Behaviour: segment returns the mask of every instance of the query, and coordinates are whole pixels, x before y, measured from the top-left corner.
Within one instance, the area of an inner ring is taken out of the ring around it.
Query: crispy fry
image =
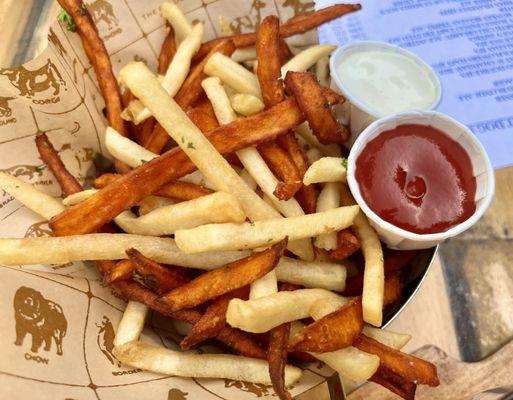
[[[385,279],[385,283],[383,305],[385,306],[394,303],[400,299],[404,285],[402,283],[399,276],[399,273],[395,272],[394,273],[388,274]]]
[[[369,380],[382,386],[396,394],[406,400],[414,400],[417,386],[415,383],[406,381],[406,380],[386,367],[381,365],[376,372]]]
[[[214,193],[213,191],[203,186],[188,182],[177,181],[173,181],[166,184],[154,192],[153,195],[174,199],[174,200],[185,201],[191,200]],[[101,189],[105,187],[121,177],[121,175],[106,173],[95,179],[94,184],[95,188]]]
[[[63,213],[53,218],[51,225],[55,235],[67,235],[94,232],[121,212],[136,204],[145,197],[153,193],[167,182],[176,179],[194,171],[195,166],[181,149],[174,149],[155,159],[146,163],[105,188],[85,201],[67,210]],[[266,111],[221,127],[211,132],[207,136],[211,142],[221,154],[228,154],[256,144],[265,140],[270,140],[303,122],[303,118],[294,100],[287,100]]]
[[[312,214],[316,212],[316,208],[318,193],[317,188],[313,185],[307,185],[309,186],[304,186],[300,189],[296,195],[298,201],[306,214]]]
[[[187,115],[191,120],[202,132],[202,133],[206,133],[211,131],[219,127],[219,125],[215,117],[202,109],[198,107],[196,108],[192,108],[187,111]]]
[[[439,386],[439,380],[437,374],[436,366],[428,362],[418,358],[393,349],[382,344],[364,335],[360,335],[353,343],[354,346],[365,352],[377,355],[380,359],[380,365],[385,367],[394,373],[405,379],[406,381],[418,384],[425,384],[431,386]]]
[[[248,299],[248,287],[246,286],[225,294],[215,299],[205,312],[201,318],[192,328],[190,332],[182,341],[180,345],[183,350],[187,350],[201,342],[214,337],[226,326],[226,311],[230,300],[234,298]]]
[[[339,4],[316,11],[295,16],[284,23],[280,28],[280,35],[285,38],[306,32],[334,19],[338,18],[346,14],[360,10],[361,4]],[[247,47],[256,43],[256,33],[246,33],[230,36],[237,48]],[[195,58],[202,59],[211,49],[216,43],[225,38],[217,38],[203,44]]]
[[[333,258],[340,261],[344,260],[353,254],[360,249],[360,243],[357,237],[352,233],[350,229],[345,229],[338,232],[337,237],[337,247],[330,251],[329,255]]]
[[[126,253],[134,266],[134,274],[136,274],[139,282],[143,284],[158,294],[163,294],[175,288],[184,285],[190,281],[182,274],[177,272],[173,269],[166,268],[146,257],[140,252],[133,248],[126,250]]]
[[[61,7],[67,11],[73,19],[87,55],[94,69],[106,105],[107,119],[110,126],[124,136],[127,135],[125,124],[121,117],[122,107],[122,102],[120,89],[117,81],[112,71],[112,67],[108,53],[102,40],[99,35],[89,12],[81,0],[58,0]],[[125,173],[129,171],[129,167],[117,161],[115,165],[118,172]]]
[[[165,38],[162,44],[158,60],[158,74],[165,74],[175,54],[177,49],[174,30],[171,25],[167,24],[167,33]]]
[[[209,60],[215,53],[219,53],[229,57],[236,50],[231,40],[227,39],[219,42],[200,63],[193,67],[189,75],[176,95],[174,100],[184,109],[186,109],[196,102],[203,92],[201,87],[201,83],[207,76],[204,72],[205,66]]]
[[[321,143],[328,144],[340,143],[348,139],[349,135],[349,131],[338,123],[328,103],[324,94],[313,73],[303,72],[288,72],[285,78],[287,90],[293,94],[313,131]]]
[[[175,311],[196,306],[206,301],[247,285],[260,278],[273,269],[277,264],[287,244],[287,239],[285,239],[265,251],[254,253],[249,257],[208,272],[204,274],[187,284],[175,289],[161,297],[159,301],[168,305],[171,310]]]
[[[350,301],[335,311],[317,320],[295,335],[290,341],[288,345],[289,350],[315,352],[321,353],[334,351],[351,345],[354,340],[360,335],[364,325],[362,315],[361,300],[357,298]]]
[[[325,184],[318,198],[316,212],[321,212],[336,208],[340,206],[340,193],[339,188],[340,184],[336,182],[330,182]],[[316,247],[326,250],[331,250],[337,247],[337,232],[326,233],[315,238],[314,243]]]
[[[286,63],[291,57],[292,59],[293,54],[290,48],[284,38],[280,35],[279,37],[280,51],[280,55],[279,55],[281,62],[282,65]]]
[[[135,266],[130,260],[126,259],[118,262],[104,274],[103,281],[105,285],[109,285],[119,281],[128,280],[132,278],[133,273]]]
[[[156,302],[158,296],[138,283],[129,281],[122,281],[114,284],[115,288],[127,299],[134,300],[144,304],[163,315],[178,319],[191,324],[197,323],[200,319],[202,314],[194,310],[183,310],[176,312],[170,311],[169,307]],[[266,359],[266,353],[254,340],[244,333],[226,326],[216,335],[216,339],[225,344],[238,353],[245,356],[262,359]],[[102,262],[97,263],[101,272],[105,273],[114,264],[111,262]]]
[[[274,328],[270,331],[269,340],[268,353],[269,373],[273,388],[275,392],[281,400],[291,400],[292,398],[285,385],[285,370],[287,362],[287,346],[290,330],[290,323],[286,323]]]
[[[66,196],[81,191],[81,186],[75,178],[67,170],[59,156],[45,133],[36,136],[35,140],[41,159],[53,174],[57,180],[63,192]]]

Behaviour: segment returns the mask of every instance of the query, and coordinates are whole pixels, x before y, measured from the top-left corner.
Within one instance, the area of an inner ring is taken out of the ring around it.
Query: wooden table
[[[470,231],[441,245],[439,254],[431,271],[415,297],[389,328],[410,334],[414,337],[405,349],[412,352],[426,345],[435,345],[455,359],[467,361],[476,361],[484,358],[494,352],[513,337],[513,264],[513,248],[512,244],[513,232],[513,168],[507,168],[496,172],[497,183],[496,195],[491,207],[481,222]],[[3,0],[0,4],[0,34],[3,44],[0,48],[0,66],[17,64],[33,57],[45,46],[47,27],[57,13],[58,5],[52,0]],[[326,388],[318,388],[315,392],[302,395],[301,399],[326,398]]]

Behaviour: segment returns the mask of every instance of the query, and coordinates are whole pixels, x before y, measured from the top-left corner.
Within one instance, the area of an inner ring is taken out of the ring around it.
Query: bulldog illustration
[[[63,355],[62,342],[67,330],[67,321],[63,313],[61,306],[49,300],[45,299],[41,293],[31,288],[22,286],[15,293],[13,304],[15,313],[16,333],[16,338],[15,345],[21,346],[27,333],[32,336],[32,342],[31,351],[37,353],[44,342],[44,350],[47,351],[51,350],[52,338],[55,342],[58,355]]]

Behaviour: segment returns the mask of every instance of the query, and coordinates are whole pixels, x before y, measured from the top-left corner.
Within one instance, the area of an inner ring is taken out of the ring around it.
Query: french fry
[[[330,182],[325,184],[317,200],[316,212],[321,212],[330,210],[340,206],[340,193],[339,188],[340,184],[335,182]],[[333,232],[325,234],[316,237],[314,243],[316,247],[326,250],[334,250],[337,246],[337,232]]]
[[[57,180],[65,195],[73,194],[82,190],[81,186],[77,181],[67,170],[59,156],[45,133],[43,133],[36,136],[35,140],[41,159],[53,174]]]
[[[110,127],[107,127],[105,134],[105,143],[107,148],[113,157],[118,158],[128,165],[135,168],[153,159],[158,157],[158,155],[148,150],[142,146],[123,136]]]
[[[303,179],[304,185],[309,185],[313,183],[334,182],[346,182],[346,178],[347,170],[346,165],[347,159],[336,157],[324,157],[311,165],[306,172]]]
[[[136,204],[145,197],[153,193],[160,187],[171,180],[179,178],[194,171],[195,167],[184,152],[178,149],[174,149],[132,171],[90,198],[53,218],[51,225],[54,234],[60,236],[94,232],[121,212]],[[232,123],[219,128],[207,135],[212,144],[222,154],[228,154],[256,144],[265,140],[270,140],[303,122],[303,118],[294,101],[290,100],[283,102],[267,111]]]
[[[254,281],[250,285],[250,291],[249,298],[252,299],[262,297],[274,293],[278,292],[278,286],[277,277],[274,269],[266,274],[260,278]]]
[[[304,72],[308,70],[313,66],[320,60],[326,57],[333,52],[336,48],[336,46],[330,45],[314,45],[296,55],[284,65],[281,68],[281,76],[284,80],[289,71],[298,72]]]
[[[320,85],[326,87],[330,87],[330,77],[329,60],[329,56],[325,56],[325,57],[320,58],[317,62],[315,66],[315,71],[317,80],[319,81]]]
[[[244,94],[238,93],[230,96],[230,103],[232,108],[239,114],[244,116],[248,116],[259,113],[264,110],[264,104],[259,98],[249,94]]]
[[[291,400],[292,398],[289,392],[287,391],[285,381],[285,372],[287,361],[287,346],[290,330],[290,323],[286,323],[274,328],[270,331],[269,340],[268,353],[269,373],[273,388],[275,392],[281,400]]]
[[[340,298],[335,293],[322,289],[302,289],[293,291],[284,291],[272,294],[267,296],[245,301],[238,299],[234,299],[230,301],[226,315],[228,323],[232,326],[248,332],[259,333],[266,332],[275,327],[284,323],[306,318],[310,316],[310,308],[314,302],[324,298]]]
[[[117,262],[113,267],[106,271],[103,277],[104,284],[108,285],[112,284],[116,282],[128,280],[132,278],[135,266],[129,259],[125,259]]]
[[[255,47],[245,47],[247,48],[236,49],[234,53],[233,53],[231,57],[235,62],[240,63],[256,60],[256,51]]]
[[[173,28],[176,33],[177,40],[181,42],[190,34],[193,28],[192,24],[188,20],[182,11],[176,4],[172,2],[166,1],[161,4],[160,11],[162,15]]]
[[[397,302],[401,297],[404,286],[401,281],[398,272],[394,272],[389,274],[385,276],[385,283],[383,303],[384,306]]]
[[[114,353],[117,359],[126,365],[166,375],[201,378],[221,378],[246,381],[268,385],[271,384],[268,372],[268,363],[262,360],[226,354],[195,354],[179,352],[137,341],[133,341],[115,348]],[[286,366],[285,379],[286,385],[291,385],[301,377],[302,372],[298,367]]]
[[[205,224],[211,223],[234,222],[245,222],[246,216],[237,201],[232,195],[222,192],[216,192],[214,193],[191,200],[159,208],[143,216],[137,217],[130,211],[126,211],[117,216],[114,220],[125,232],[134,234],[156,236],[170,235],[175,233],[177,230],[191,228]]]
[[[353,230],[360,242],[362,251],[365,259],[365,264],[362,300],[363,315],[364,321],[378,327],[382,325],[382,312],[384,301],[384,270],[383,253],[380,241],[376,233],[369,223],[364,214],[360,212],[354,221]],[[349,190],[346,186],[342,185],[341,190],[341,199],[343,204],[355,204],[354,200]]]
[[[214,193],[213,190],[203,186],[189,182],[177,181],[171,181],[154,192],[155,196],[159,196],[181,201],[191,200]],[[106,173],[95,179],[94,184],[95,188],[101,189],[105,187],[121,177],[121,175],[111,174]],[[84,194],[82,200],[85,199],[85,192]]]
[[[200,129],[202,133],[206,133],[211,131],[219,127],[217,120],[207,112],[199,108],[192,108],[186,111],[187,115],[196,126]]]
[[[159,301],[166,304],[172,311],[176,311],[186,308],[194,307],[206,301],[247,285],[260,278],[273,269],[277,264],[286,246],[287,241],[286,239],[262,252],[254,253],[249,257],[208,272],[200,276],[189,283],[173,290],[159,298]]]
[[[282,219],[274,219],[249,223],[235,224],[231,223],[203,225],[192,229],[179,230],[175,232],[175,240],[180,249],[189,253],[195,253],[212,250],[237,249],[243,249],[254,248],[276,243],[287,237],[291,240],[303,239],[343,229],[351,225],[359,210],[358,206],[339,208],[320,213]]]
[[[174,29],[171,25],[167,25],[166,28],[167,33],[163,42],[161,48],[158,59],[158,74],[165,74],[175,54],[177,49],[175,37],[175,33]]]
[[[349,131],[338,123],[332,111],[328,105],[327,99],[312,73],[304,72],[295,72],[289,71],[285,78],[286,87],[294,96],[314,133],[322,144],[329,144],[340,143],[348,139],[349,135]]]
[[[140,216],[145,215],[154,210],[161,207],[170,205],[175,204],[175,201],[165,197],[157,196],[149,196],[141,200],[138,204],[138,213]]]
[[[85,235],[60,237],[45,237],[14,239],[0,238],[0,263],[7,265],[42,264],[59,264],[73,261],[90,260],[117,260],[126,258],[125,250],[129,248],[135,248],[153,260],[167,264],[177,265],[192,268],[200,268],[206,264],[221,266],[246,256],[246,252],[227,252],[205,253],[198,255],[190,255],[183,253],[177,248],[173,239],[137,235],[97,233]]]
[[[366,336],[379,342],[387,346],[396,350],[402,349],[411,339],[411,335],[394,332],[388,329],[381,329],[366,325],[363,329],[362,333]]]
[[[110,59],[104,44],[98,33],[92,18],[89,12],[81,0],[58,0],[61,6],[72,18],[74,22],[86,53],[95,72],[106,106],[107,119],[110,126],[124,136],[128,135],[125,124],[121,116],[122,110],[122,102],[120,89],[116,78],[113,73]],[[116,161],[115,165],[118,172],[123,173],[128,172],[128,166]]]
[[[229,39],[218,43],[206,57],[200,63],[193,67],[189,75],[176,95],[174,100],[184,109],[186,109],[196,102],[200,97],[203,92],[201,83],[207,76],[204,71],[205,66],[212,56],[217,53],[222,54],[228,57],[234,52],[235,48],[233,44]]]
[[[307,262],[302,260],[298,260],[286,257],[282,257],[278,265],[275,270],[278,281],[299,285],[309,288],[319,288],[341,292],[345,289],[346,273],[346,267],[339,264],[315,261],[313,262]]]
[[[377,355],[380,359],[380,365],[386,367],[391,371],[407,380],[409,382],[417,384],[425,384],[431,386],[439,386],[439,380],[437,374],[436,366],[428,362],[418,358],[393,349],[364,335],[360,335],[353,343],[354,346],[365,352]]]
[[[161,86],[169,96],[174,97],[184,82],[189,72],[192,58],[199,48],[203,38],[204,30],[202,22],[194,26],[192,30],[180,44],[162,81]],[[152,116],[151,111],[142,104],[139,100],[134,100],[123,113],[124,117],[132,121],[137,124]],[[151,78],[156,79],[153,73]]]
[[[216,118],[220,125],[226,125],[238,119],[237,115],[231,106],[229,98],[224,89],[220,78],[213,76],[203,80],[201,84],[206,94],[212,105]]]
[[[248,296],[248,287],[243,287],[218,297],[210,304],[201,318],[192,328],[192,329],[179,345],[182,349],[187,350],[199,343],[200,343],[210,338],[214,338],[226,325],[226,312],[230,299],[237,298],[246,299]]]
[[[304,186],[300,189],[296,195],[296,197],[302,208],[306,214],[312,214],[316,212],[317,197],[318,195],[317,190],[314,185],[307,185],[309,186]]]
[[[350,229],[345,229],[337,232],[337,246],[335,249],[331,250],[329,254],[331,258],[341,261],[346,259],[360,249],[360,243],[357,237],[352,233]]]
[[[65,208],[60,201],[38,190],[32,185],[20,179],[0,171],[0,188],[9,194],[28,208],[46,219],[49,219],[65,210]]]
[[[280,28],[280,35],[285,38],[306,32],[334,19],[338,18],[349,13],[357,11],[361,9],[361,4],[339,4],[316,11],[295,16],[284,23]],[[234,35],[229,37],[234,43],[237,48],[242,48],[252,46],[256,41],[256,33],[246,33]],[[202,59],[218,41],[224,38],[218,38],[204,43],[196,56],[197,59]]]
[[[308,164],[312,165],[314,163],[322,158],[322,152],[317,148],[311,148],[305,152],[308,159]]]
[[[183,273],[179,273],[174,269],[170,268],[166,268],[146,257],[136,249],[132,248],[125,251],[134,268],[133,272],[137,275],[137,280],[158,294],[162,294],[187,283],[189,279],[185,277]]]
[[[146,305],[133,301],[129,301],[123,314],[123,316],[117,328],[115,337],[113,343],[115,347],[121,346],[126,343],[138,340],[143,330],[148,311],[148,307]]]
[[[62,204],[65,206],[73,206],[90,197],[98,191],[97,189],[87,189],[70,195],[63,199]]]
[[[293,336],[288,345],[289,351],[298,351],[317,352],[321,353],[334,351],[351,345],[355,339],[359,336],[364,326],[361,307],[361,300],[358,298],[351,300],[335,311],[324,316],[308,326],[303,330]]]
[[[216,53],[211,56],[204,67],[204,72],[208,75],[218,77],[225,83],[240,93],[250,94],[259,98],[261,98],[261,93],[258,81],[255,75],[230,58],[222,54]]]
[[[406,400],[414,400],[417,386],[415,383],[406,381],[404,378],[397,374],[396,374],[389,369],[381,365],[376,372],[369,380],[370,381],[378,384],[384,387]]]

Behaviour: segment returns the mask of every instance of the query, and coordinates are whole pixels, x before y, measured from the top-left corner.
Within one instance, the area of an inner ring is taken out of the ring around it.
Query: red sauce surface
[[[368,206],[383,219],[399,227],[414,233],[424,234],[443,232],[469,218],[475,211],[475,202],[476,182],[473,172],[470,157],[461,145],[442,132],[430,126],[414,125],[403,125],[391,130],[383,132],[367,144],[357,159],[355,176],[360,188],[361,193]]]

